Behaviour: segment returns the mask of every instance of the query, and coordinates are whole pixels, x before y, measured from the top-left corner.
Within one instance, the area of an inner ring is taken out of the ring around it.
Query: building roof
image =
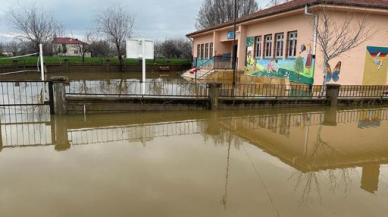
[[[85,44],[85,43],[75,38],[65,37],[55,37],[53,41],[54,44],[73,44],[77,45],[81,44]]]
[[[304,8],[306,6],[324,5],[346,6],[367,8],[376,9],[384,9],[388,10],[388,0],[294,0],[288,2],[258,11],[249,15],[244,16],[237,19],[237,24],[242,23],[248,21],[266,17],[290,11]],[[217,29],[233,25],[233,20],[225,23],[217,25],[194,32],[187,34],[187,37],[189,37],[206,32]]]

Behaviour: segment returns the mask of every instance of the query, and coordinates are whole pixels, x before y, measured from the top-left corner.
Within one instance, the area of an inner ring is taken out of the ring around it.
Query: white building
[[[60,56],[82,56],[84,50],[87,43],[81,41],[75,38],[65,37],[55,37],[53,41],[53,52]],[[84,56],[89,57],[91,56],[91,52],[86,52]]]

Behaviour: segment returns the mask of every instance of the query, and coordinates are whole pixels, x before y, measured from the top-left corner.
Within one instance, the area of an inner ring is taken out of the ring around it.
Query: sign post
[[[149,59],[154,59],[154,43],[152,40],[140,39],[128,39],[126,42],[126,55],[128,59],[142,59],[142,80],[141,78],[142,86],[142,93],[144,96],[145,92],[146,74],[146,60]]]
[[[41,44],[39,44],[39,51],[40,65],[41,69],[40,67],[41,73],[41,80],[44,81],[45,79],[44,65],[43,50],[43,45]]]

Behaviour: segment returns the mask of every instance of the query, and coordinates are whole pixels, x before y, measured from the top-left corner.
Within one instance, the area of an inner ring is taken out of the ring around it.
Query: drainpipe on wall
[[[313,16],[314,20],[313,31],[313,55],[316,55],[317,39],[318,17],[318,15],[313,14],[308,11],[308,5],[305,5],[305,15],[312,16]]]

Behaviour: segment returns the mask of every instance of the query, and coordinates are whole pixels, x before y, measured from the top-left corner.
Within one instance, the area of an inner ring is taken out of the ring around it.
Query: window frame
[[[209,58],[213,58],[214,49],[214,45],[212,41],[210,44],[209,42]]]
[[[286,54],[287,58],[296,58],[297,54],[298,36],[298,31],[294,30],[296,31],[289,31],[287,34],[287,47]],[[296,34],[295,36],[291,37],[293,35],[291,34]],[[295,43],[292,44],[290,43],[294,41]]]
[[[263,51],[264,49],[263,58],[265,59],[269,59],[273,58],[272,50],[273,46],[273,34],[266,34],[268,35],[264,35],[264,47]],[[270,37],[269,41],[268,39],[267,41],[267,37]],[[269,48],[266,46],[269,45]],[[271,43],[268,43],[269,42]]]
[[[201,44],[201,52],[200,59],[204,59],[204,44]]]
[[[260,36],[256,36],[255,39],[254,55],[256,59],[261,59],[263,56],[263,42],[262,38],[263,39],[262,35],[258,35]]]
[[[209,43],[205,43],[204,48],[205,46],[204,50],[205,48],[204,52],[205,56],[204,59],[208,59],[209,57]]]
[[[275,33],[274,42],[274,56],[275,58],[279,58],[279,59],[284,57],[284,32],[279,32],[281,33]],[[281,39],[281,41],[278,37],[278,36],[282,36]],[[279,50],[279,44],[281,47]],[[278,55],[278,52],[280,52],[280,55]],[[279,43],[280,41],[280,44]]]

